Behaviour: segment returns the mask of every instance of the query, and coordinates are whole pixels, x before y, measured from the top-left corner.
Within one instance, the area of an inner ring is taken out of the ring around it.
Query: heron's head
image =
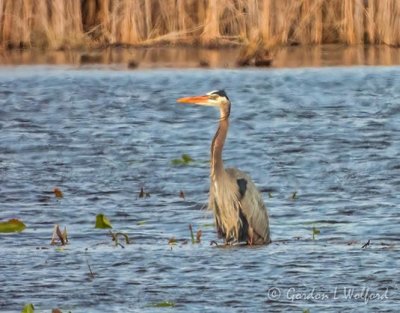
[[[209,92],[204,95],[199,96],[195,96],[185,97],[177,99],[177,102],[181,103],[198,104],[196,105],[214,106],[218,107],[222,110],[220,111],[226,112],[229,116],[230,108],[230,101],[224,90],[215,90],[210,92]]]

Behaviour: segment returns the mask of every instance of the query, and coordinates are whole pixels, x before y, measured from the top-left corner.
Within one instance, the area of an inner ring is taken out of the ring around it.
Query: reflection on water
[[[34,50],[10,51],[4,50],[0,52],[0,64],[68,64],[80,66],[91,66],[99,64],[120,69],[140,67],[144,68],[151,67],[196,67],[229,68],[235,67],[239,53],[239,49],[223,49],[217,50],[190,48],[143,48],[139,49],[131,48],[110,48],[93,52],[69,51],[40,51]],[[400,64],[400,49],[386,46],[363,46],[320,45],[322,46],[297,46],[280,48],[273,53],[273,67],[308,67],[350,65],[393,65]]]
[[[396,312],[400,299],[399,216],[400,196],[400,69],[396,67],[373,67],[306,69],[240,70],[145,70],[127,71],[26,67],[5,67],[0,70],[0,219],[21,218],[28,228],[20,234],[0,236],[0,312],[19,312],[25,303],[33,302],[39,312],[49,312],[55,306],[66,312],[152,312],[164,310],[171,312],[303,312],[306,308],[313,312]],[[224,153],[226,164],[249,172],[262,191],[271,216],[272,245],[221,249],[208,245],[216,236],[211,216],[202,209],[207,200],[209,146],[219,116],[214,108],[187,106],[175,103],[179,96],[225,88],[232,101],[232,122]],[[123,249],[114,246],[106,231],[94,229],[95,215],[102,212],[109,217],[114,229],[128,234],[133,242]],[[51,247],[50,241],[54,223],[68,228],[70,244],[62,251]],[[190,239],[188,224],[203,230],[202,243],[168,245],[169,238]],[[175,166],[170,162],[187,152],[195,161],[189,166]],[[175,308],[154,309],[153,305],[165,301],[175,302]],[[65,196],[57,200],[50,191],[59,186]],[[151,196],[146,198],[137,197],[142,186]],[[94,280],[90,277],[87,261],[95,274]],[[320,231],[312,241],[313,226]],[[366,298],[365,288],[377,298]],[[185,199],[179,197],[180,190],[184,191]],[[369,240],[370,246],[361,248]]]

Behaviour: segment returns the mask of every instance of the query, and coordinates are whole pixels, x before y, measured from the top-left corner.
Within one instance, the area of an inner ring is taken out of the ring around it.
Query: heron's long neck
[[[229,112],[224,112],[226,111],[221,110],[221,115],[218,129],[212,141],[211,148],[211,178],[215,181],[217,176],[221,176],[220,174],[224,171],[224,167],[222,158],[222,154],[223,148],[226,138],[228,132],[229,124]]]

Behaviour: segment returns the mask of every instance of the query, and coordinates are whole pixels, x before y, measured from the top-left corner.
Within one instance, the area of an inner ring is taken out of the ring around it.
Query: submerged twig
[[[86,247],[85,252],[86,262],[89,270],[89,274],[90,278],[94,279],[95,277],[95,272],[93,272],[89,263],[88,258],[86,253],[88,249]]]
[[[368,240],[361,248],[363,249],[369,246],[370,244],[370,239],[368,239]]]
[[[218,244],[215,240],[211,240],[213,241],[210,241],[210,246],[214,246],[212,245],[218,246]]]

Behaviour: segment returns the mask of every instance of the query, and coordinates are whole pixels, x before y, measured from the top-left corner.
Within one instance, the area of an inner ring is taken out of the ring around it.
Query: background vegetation
[[[194,44],[205,46],[217,46],[261,42],[266,47],[278,45],[339,43],[350,44],[382,44],[400,46],[400,1],[396,0],[82,0],[0,0],[0,43],[3,48],[35,47],[57,49],[83,47],[102,47],[112,45]]]

